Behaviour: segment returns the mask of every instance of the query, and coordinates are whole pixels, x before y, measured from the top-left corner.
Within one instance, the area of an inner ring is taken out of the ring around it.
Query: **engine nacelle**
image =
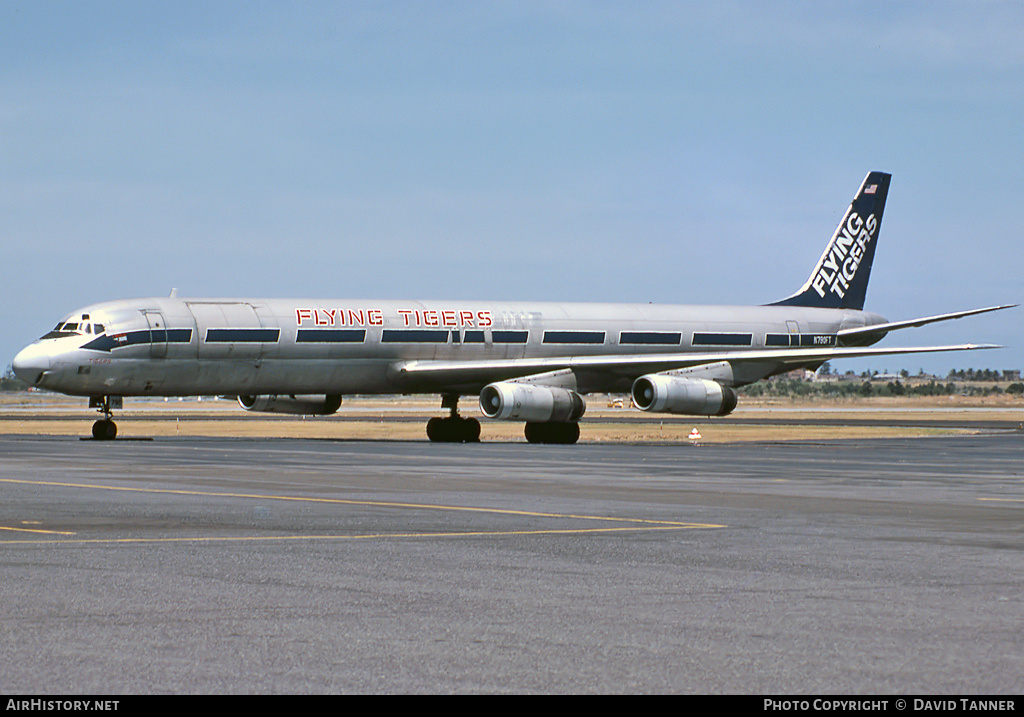
[[[485,386],[480,395],[480,409],[487,418],[502,420],[515,420],[536,423],[570,423],[578,421],[585,411],[585,401],[576,391],[552,386],[507,381],[493,383]]]
[[[342,395],[262,395],[260,396],[238,396],[239,404],[247,411],[304,415],[330,415],[336,413],[342,402]]]
[[[637,378],[632,387],[632,396],[634,404],[641,410],[654,412],[709,416],[723,416],[732,412],[737,404],[737,396],[733,389],[710,380],[693,378],[683,378],[660,374],[650,374]]]

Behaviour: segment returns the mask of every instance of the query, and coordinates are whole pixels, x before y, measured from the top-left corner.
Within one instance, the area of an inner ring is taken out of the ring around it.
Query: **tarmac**
[[[856,440],[692,444],[598,443],[556,447],[499,441],[470,445],[399,441],[165,437],[144,441],[87,442],[68,437],[0,435],[0,616],[4,645],[0,682],[6,692],[27,694],[502,693],[1011,694],[1024,689],[1024,439],[1019,431],[993,429],[972,435]]]

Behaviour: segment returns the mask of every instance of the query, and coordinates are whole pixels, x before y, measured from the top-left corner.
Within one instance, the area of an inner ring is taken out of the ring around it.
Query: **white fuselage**
[[[652,364],[601,366],[596,357],[651,356],[693,357],[689,364],[732,352],[837,346],[837,331],[884,323],[884,318],[864,311],[784,306],[715,306],[615,304],[247,299],[188,299],[166,297],[100,303],[75,311],[57,327],[73,322],[90,331],[55,331],[23,350],[14,361],[17,374],[33,385],[73,395],[100,396],[258,394],[301,394],[476,393],[487,383],[535,373],[540,359],[557,368],[560,360],[593,358],[591,367],[575,367],[580,392],[624,390]],[[744,362],[732,382],[739,386],[782,370],[769,356],[764,361]],[[449,363],[455,368],[441,375],[407,373],[403,367],[426,363]],[[457,371],[462,363],[473,370]]]

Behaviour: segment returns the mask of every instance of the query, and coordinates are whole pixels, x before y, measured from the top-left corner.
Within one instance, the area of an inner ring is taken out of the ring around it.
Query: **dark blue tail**
[[[796,294],[770,305],[836,308],[863,309],[871,266],[891,178],[890,174],[870,171],[807,281]]]

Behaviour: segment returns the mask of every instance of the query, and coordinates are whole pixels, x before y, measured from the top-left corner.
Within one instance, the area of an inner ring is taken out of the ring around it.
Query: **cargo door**
[[[234,359],[261,360],[265,353],[276,351],[280,330],[272,326],[264,326],[253,305],[243,302],[188,302],[187,306],[195,319],[199,336],[197,358],[203,359],[228,358]]]

